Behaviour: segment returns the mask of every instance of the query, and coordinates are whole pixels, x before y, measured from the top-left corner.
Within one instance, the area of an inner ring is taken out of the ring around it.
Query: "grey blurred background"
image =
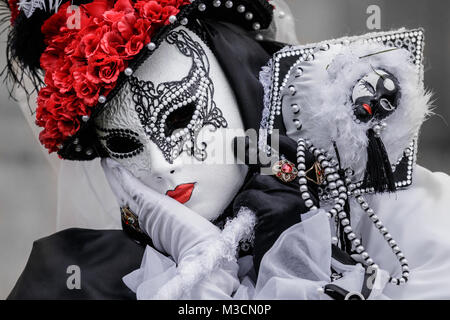
[[[381,30],[388,30],[405,26],[409,28],[424,27],[426,32],[425,63],[425,84],[435,92],[435,115],[425,123],[420,140],[418,163],[434,171],[450,172],[450,131],[448,123],[450,122],[450,14],[450,0],[398,0],[394,1],[340,0],[286,0],[295,15],[296,30],[300,43],[309,43],[349,35],[360,34],[376,30],[368,30],[366,22],[369,16],[366,12],[369,5],[378,5],[381,10]],[[45,152],[39,144],[17,104],[9,99],[6,89],[3,85],[0,89],[0,300],[7,296],[24,267],[34,240],[55,232],[56,221],[56,175],[49,163]],[[4,67],[5,35],[0,38],[0,67]]]

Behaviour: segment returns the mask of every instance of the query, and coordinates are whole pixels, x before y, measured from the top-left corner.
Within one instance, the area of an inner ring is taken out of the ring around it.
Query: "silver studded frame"
[[[406,49],[410,54],[411,63],[415,65],[420,76],[420,80],[423,81],[423,63],[424,33],[423,29],[415,29],[411,30],[401,29],[396,31],[373,33],[360,36],[348,37],[311,44],[299,46],[289,46],[276,53],[268,65],[270,69],[270,88],[266,88],[266,99],[261,128],[267,130],[268,134],[272,134],[276,117],[281,116],[281,111],[282,103],[281,94],[286,88],[288,80],[291,76],[302,77],[303,71],[299,64],[304,61],[311,61],[315,59],[315,53],[324,50],[328,50],[332,44],[348,44],[358,41],[363,41],[363,43],[379,43],[392,48],[399,48]],[[397,163],[392,165],[395,179],[395,185],[397,189],[406,188],[412,184],[412,177],[414,164],[416,160],[417,150],[417,136],[404,151],[403,156],[398,159]],[[355,192],[361,194],[374,192],[373,188],[360,181],[356,183]],[[329,193],[326,183],[319,188],[320,199],[326,201],[332,199]],[[300,118],[301,111],[299,106],[297,110],[293,110],[296,116],[293,120],[298,130],[302,129]],[[265,144],[261,139],[260,143]]]

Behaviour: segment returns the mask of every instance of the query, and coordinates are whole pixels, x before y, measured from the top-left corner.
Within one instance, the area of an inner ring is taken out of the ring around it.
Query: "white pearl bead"
[[[347,226],[344,228],[344,232],[347,233],[351,233],[352,229],[351,226]]]
[[[133,71],[131,68],[127,67],[124,71],[125,75],[129,76],[132,75]]]
[[[176,22],[177,18],[177,17],[173,15],[169,17],[169,22],[172,23],[172,24]]]

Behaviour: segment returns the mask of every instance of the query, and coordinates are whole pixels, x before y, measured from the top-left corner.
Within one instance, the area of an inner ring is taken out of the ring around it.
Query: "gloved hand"
[[[223,241],[220,230],[212,223],[170,197],[158,193],[145,185],[119,164],[111,159],[102,159],[102,167],[113,191],[121,206],[128,206],[133,213],[137,215],[140,228],[151,238],[156,249],[171,256],[178,265],[178,275],[162,288],[156,298],[164,298],[199,297],[210,296],[214,293],[212,298],[223,299],[230,296],[239,284],[237,277],[238,266],[231,256],[222,257],[222,253],[232,255],[233,251],[229,243]],[[194,286],[197,291],[193,293],[189,292]]]
[[[210,222],[187,207],[167,196],[159,193],[151,189],[136,178],[126,169],[112,159],[106,158],[102,160],[102,166],[113,192],[118,200],[121,207],[128,206],[132,212],[136,214],[139,220],[139,227],[151,238],[156,249],[171,256],[177,263],[181,260],[186,257],[190,249],[203,245],[216,238],[220,235],[220,230]]]
[[[301,214],[306,213],[308,210],[299,190],[298,178],[289,183],[283,182],[274,175],[262,175],[258,173],[260,165],[253,165],[254,174],[247,183],[240,194],[236,197],[233,206],[235,212],[239,210],[241,206],[250,208],[256,214],[257,220],[255,230],[253,257],[255,269],[259,271],[259,266],[264,255],[272,246],[283,232],[295,224],[301,222]],[[277,152],[296,165],[296,153],[297,145],[295,141],[285,136],[280,136],[280,150]],[[308,189],[315,206],[319,207],[317,188],[313,183],[308,183]],[[314,162],[314,157],[308,153],[306,155],[306,167],[309,168],[313,166]],[[247,147],[251,146],[251,143],[246,143]]]

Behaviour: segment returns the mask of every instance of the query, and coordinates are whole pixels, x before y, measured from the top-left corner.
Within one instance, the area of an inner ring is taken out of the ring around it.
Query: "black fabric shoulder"
[[[139,268],[145,248],[132,241],[122,230],[102,230],[68,229],[34,242],[31,254],[24,270],[7,299],[47,299],[55,300],[66,299],[79,299],[83,300],[96,299],[135,299],[135,294],[125,286],[122,280],[123,276]],[[80,289],[68,289],[67,280],[73,273],[67,270],[71,266],[78,266],[80,271]]]

